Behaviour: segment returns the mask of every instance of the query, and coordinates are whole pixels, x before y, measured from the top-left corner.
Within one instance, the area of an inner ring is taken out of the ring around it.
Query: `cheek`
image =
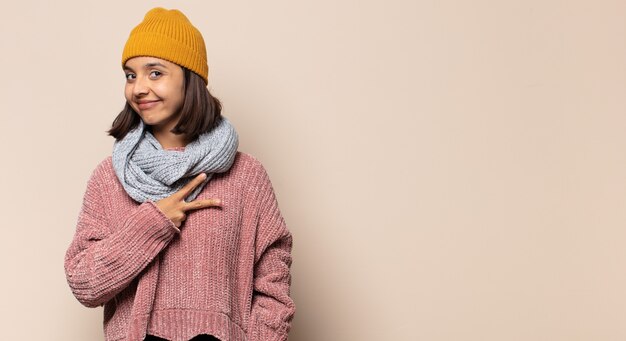
[[[126,85],[124,91],[124,95],[127,101],[131,101],[132,97],[132,87]]]
[[[178,100],[180,106],[181,104],[181,107],[183,103],[185,98],[185,94],[183,89],[181,89],[178,94]]]
[[[181,106],[184,99],[184,93],[182,88],[169,85],[170,86],[163,85],[165,86],[153,88],[154,93],[159,97],[167,100],[171,106],[177,107]]]

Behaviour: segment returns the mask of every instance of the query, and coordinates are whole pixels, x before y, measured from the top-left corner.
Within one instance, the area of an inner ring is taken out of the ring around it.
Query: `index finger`
[[[207,175],[204,173],[200,173],[199,175],[195,177],[173,195],[176,195],[178,199],[183,200],[199,185],[206,179]]]

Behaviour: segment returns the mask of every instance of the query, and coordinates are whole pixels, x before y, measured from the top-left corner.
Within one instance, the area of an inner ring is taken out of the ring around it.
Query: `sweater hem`
[[[188,309],[170,309],[154,310],[151,315],[146,333],[174,341],[186,341],[200,334],[207,334],[212,335],[223,341],[247,341],[248,339],[245,332],[241,326],[235,322],[227,315],[223,313],[202,310]]]

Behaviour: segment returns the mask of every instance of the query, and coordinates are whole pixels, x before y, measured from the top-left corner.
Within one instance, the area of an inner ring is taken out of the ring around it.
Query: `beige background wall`
[[[224,102],[224,113],[237,126],[241,139],[240,149],[258,157],[269,171],[283,214],[295,237],[292,292],[298,306],[290,340],[626,340],[626,8],[626,1],[332,1],[99,1],[5,1],[0,12],[0,114],[2,155],[0,206],[2,210],[0,336],[3,340],[101,340],[102,310],[82,307],[71,294],[63,273],[63,256],[73,234],[86,182],[94,166],[110,153],[113,140],[104,133],[123,104],[123,74],[119,65],[122,47],[130,31],[154,5],[182,9],[205,36],[209,56],[211,89]]]

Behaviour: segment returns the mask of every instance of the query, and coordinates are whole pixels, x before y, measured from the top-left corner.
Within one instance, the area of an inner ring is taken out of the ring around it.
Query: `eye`
[[[151,79],[152,78],[158,78],[162,73],[160,71],[154,70],[150,72]]]
[[[135,78],[136,76],[132,73],[126,73],[125,77],[126,77],[127,80],[131,80]]]

